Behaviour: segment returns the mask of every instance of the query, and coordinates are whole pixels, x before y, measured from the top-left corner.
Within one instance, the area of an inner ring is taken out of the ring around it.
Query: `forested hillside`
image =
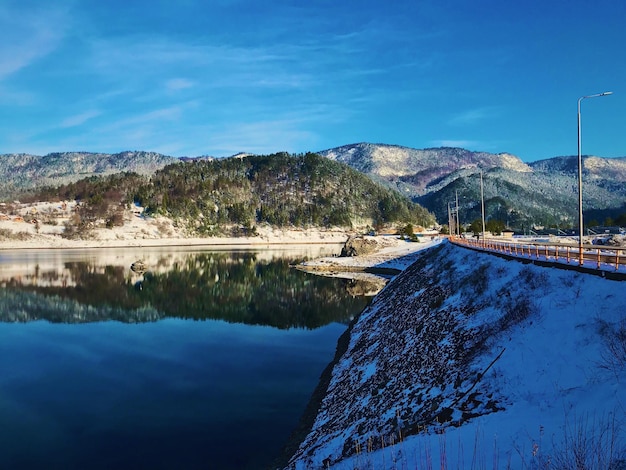
[[[8,154],[0,155],[0,198],[8,198],[17,193],[34,189],[46,185],[57,185],[70,183],[89,176],[100,175],[109,175],[125,171],[145,175],[149,175],[166,165],[178,161],[175,158],[152,152],[138,151],[127,151],[115,154],[84,152],[67,152],[53,153],[43,156],[39,156],[27,154]]]
[[[575,156],[558,157],[526,164],[514,155],[503,153],[474,152],[457,148],[439,148],[418,150],[392,145],[360,143],[319,152],[331,160],[343,162],[391,188],[395,188],[435,214],[441,224],[447,221],[448,203],[459,200],[460,223],[467,225],[481,217],[480,173],[483,172],[485,207],[486,221],[495,220],[521,231],[526,231],[533,227],[571,228],[576,222],[578,215],[578,160]],[[585,156],[583,162],[584,197],[583,204],[586,222],[605,223],[625,215],[626,199],[626,158],[605,158]]]
[[[456,148],[413,149],[394,145],[359,143],[318,152],[336,165],[331,167],[310,154],[293,157],[283,153],[264,157],[242,153],[226,159],[198,158],[179,159],[149,152],[124,152],[116,154],[77,152],[54,153],[41,157],[29,155],[2,155],[0,159],[0,197],[8,201],[24,198],[24,191],[38,192],[44,184],[53,187],[66,183],[66,194],[73,193],[90,205],[81,216],[93,219],[105,210],[107,223],[114,224],[119,220],[119,207],[114,208],[115,194],[123,190],[126,203],[136,200],[148,205],[150,211],[195,222],[188,228],[201,233],[221,232],[223,224],[238,224],[248,229],[258,223],[287,226],[372,225],[411,219],[413,224],[430,226],[432,219],[422,206],[435,215],[440,223],[448,223],[447,205],[458,197],[461,224],[467,225],[481,218],[479,173],[483,173],[486,222],[493,221],[524,232],[542,227],[565,230],[574,226],[578,217],[577,158],[572,156],[552,158],[527,164],[512,154],[479,152]],[[626,218],[626,158],[605,158],[585,156],[583,209],[586,225],[610,225]],[[141,176],[142,183],[117,176],[121,172],[131,172]],[[91,202],[88,185],[99,185],[100,196]],[[337,164],[345,164],[370,178],[365,181]],[[99,180],[77,181],[91,176],[110,176]],[[398,192],[385,192],[371,181],[375,182]],[[398,193],[420,205],[407,205]],[[102,185],[110,187],[103,194]]]
[[[169,216],[193,233],[204,235],[222,234],[228,229],[248,235],[253,234],[255,225],[264,223],[281,227],[339,226],[344,227],[369,226],[373,227],[396,223],[429,226],[435,222],[434,216],[417,204],[411,202],[398,193],[375,183],[365,175],[344,165],[311,153],[296,156],[280,153],[267,156],[235,157],[210,161],[201,160],[172,164],[158,171],[150,178],[132,173],[126,173],[104,177],[93,177],[58,188],[48,188],[33,197],[48,200],[56,198],[81,201],[78,224],[85,228],[102,223],[113,226],[120,221],[119,208],[134,202],[144,207],[146,214]]]

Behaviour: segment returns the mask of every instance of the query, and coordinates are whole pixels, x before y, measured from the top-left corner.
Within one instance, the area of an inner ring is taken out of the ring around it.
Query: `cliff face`
[[[609,343],[626,331],[626,298],[621,283],[570,271],[538,267],[446,245],[426,251],[421,258],[387,286],[354,325],[348,349],[336,366],[313,428],[291,460],[289,468],[327,468],[347,459],[364,462],[364,454],[373,468],[385,468],[384,455],[389,449],[412,465],[425,445],[430,449],[430,440],[446,435],[466,451],[458,453],[460,468],[469,468],[478,428],[498,436],[501,449],[493,451],[492,435],[487,436],[488,453],[502,454],[501,461],[511,458],[511,452],[521,446],[532,447],[527,437],[545,429],[562,436],[564,413],[573,409],[578,414],[611,412],[620,405],[618,382],[626,379],[626,364],[609,360]],[[622,407],[620,417],[626,418]]]

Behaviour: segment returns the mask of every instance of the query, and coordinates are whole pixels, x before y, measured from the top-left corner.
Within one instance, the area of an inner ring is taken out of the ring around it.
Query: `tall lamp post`
[[[481,205],[482,227],[482,244],[484,248],[486,244],[485,235],[485,209],[484,202],[483,181],[483,173],[481,170],[480,175],[480,181],[481,201]]]
[[[583,265],[583,217],[582,194],[582,167],[581,140],[581,103],[583,99],[612,95],[611,91],[604,92],[580,97],[578,100],[577,119],[578,117],[578,199],[579,221],[579,265]]]

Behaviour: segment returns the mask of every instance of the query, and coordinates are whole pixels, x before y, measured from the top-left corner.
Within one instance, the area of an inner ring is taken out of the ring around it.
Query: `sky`
[[[606,157],[626,156],[626,3],[621,0],[528,0],[520,3],[497,0],[359,0],[275,0],[268,2],[248,0],[1,0],[0,11],[0,153],[27,153],[39,155],[62,151],[119,152],[127,150],[153,151],[172,156],[229,156],[239,152],[258,153],[319,151],[359,142],[390,144],[419,148],[449,146],[478,151],[511,153],[527,161],[577,153],[577,100],[583,96],[612,90],[613,95],[581,101],[582,153]]]

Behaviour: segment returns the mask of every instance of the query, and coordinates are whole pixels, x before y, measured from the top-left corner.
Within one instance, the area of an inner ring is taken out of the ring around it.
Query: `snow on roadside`
[[[334,371],[317,420],[289,468],[336,468],[337,469],[437,468],[543,468],[548,461],[555,462],[574,446],[587,444],[589,454],[600,453],[590,445],[604,438],[615,439],[615,449],[626,450],[626,364],[616,364],[607,348],[607,338],[620,327],[626,328],[626,293],[622,281],[555,268],[539,267],[447,245],[424,253],[417,262],[389,284],[362,315],[352,330],[350,345]],[[462,355],[465,348],[450,348],[457,338],[473,332],[490,332],[476,350],[479,353]],[[424,416],[446,416],[441,412],[450,409],[450,419],[440,424]],[[437,342],[418,332],[432,327]],[[447,381],[436,386],[433,377],[448,376]],[[459,391],[471,390],[459,403]],[[471,408],[464,412],[460,406],[464,399]],[[397,430],[403,430],[403,441],[399,444]],[[436,330],[445,318],[448,327]],[[390,445],[390,436],[395,433],[395,445]],[[450,370],[436,370],[446,363]]]

